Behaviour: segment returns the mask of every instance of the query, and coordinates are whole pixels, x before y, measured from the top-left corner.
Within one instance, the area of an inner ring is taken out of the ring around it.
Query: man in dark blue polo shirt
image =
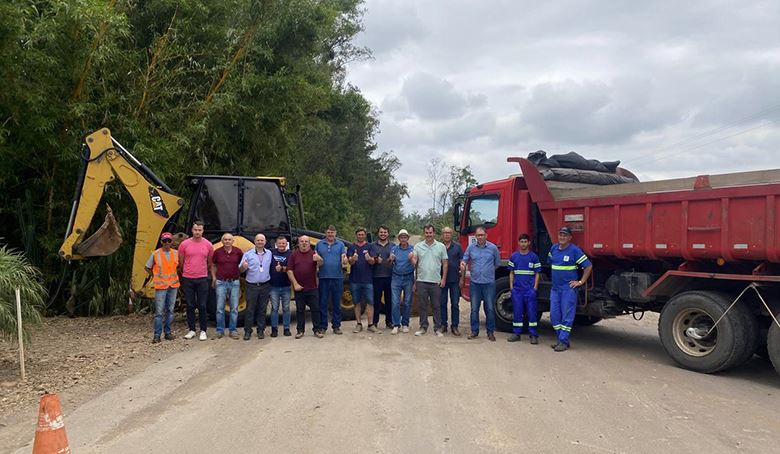
[[[442,242],[447,250],[448,258],[448,263],[453,265],[448,266],[446,282],[441,291],[442,332],[447,332],[448,318],[447,302],[449,297],[451,308],[451,331],[454,336],[461,336],[458,328],[460,312],[459,309],[461,272],[459,265],[463,258],[463,250],[461,246],[458,242],[452,240],[453,230],[449,227],[445,227],[442,231]]]
[[[362,303],[366,303],[366,313],[369,332],[381,333],[373,322],[374,309],[373,290],[373,271],[372,267],[376,262],[376,249],[374,244],[366,242],[367,231],[360,226],[356,231],[356,242],[348,248],[347,256],[351,266],[349,280],[356,321],[356,326],[353,332],[358,334],[363,328],[361,321],[362,315]]]
[[[275,243],[276,247],[271,250],[273,258],[270,274],[270,280],[271,288],[270,292],[271,308],[271,337],[277,337],[278,333],[278,329],[279,307],[282,306],[283,332],[284,336],[291,336],[290,327],[290,323],[291,315],[290,311],[291,289],[290,282],[287,273],[287,261],[291,254],[286,237],[278,236]]]

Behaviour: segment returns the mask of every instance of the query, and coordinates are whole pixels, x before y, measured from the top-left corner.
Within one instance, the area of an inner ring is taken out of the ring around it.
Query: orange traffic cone
[[[58,453],[67,454],[71,453],[64,426],[60,403],[56,394],[46,394],[42,396],[40,403],[38,422],[35,435],[32,454],[49,454]]]

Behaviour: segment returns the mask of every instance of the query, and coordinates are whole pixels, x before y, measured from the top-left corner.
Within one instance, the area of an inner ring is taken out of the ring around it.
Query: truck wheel
[[[768,334],[767,341],[767,345],[768,355],[777,373],[780,374],[780,328],[773,321]]]
[[[742,363],[754,354],[757,344],[758,321],[745,304],[737,304],[723,318],[717,327],[713,328],[714,324],[724,313],[732,301],[730,297],[721,293],[704,291],[688,291],[680,294],[671,299],[663,308],[659,321],[659,336],[666,351],[681,367],[699,372],[708,373],[718,372]]]
[[[496,280],[496,298],[494,308],[497,331],[506,332],[512,332],[513,314],[513,306],[508,277],[504,276]]]
[[[574,322],[574,326],[584,327],[585,326],[590,326],[599,323],[603,319],[600,317],[591,316],[585,315],[575,315]]]

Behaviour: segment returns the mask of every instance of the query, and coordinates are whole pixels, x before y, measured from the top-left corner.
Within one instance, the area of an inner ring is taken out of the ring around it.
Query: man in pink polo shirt
[[[181,287],[187,304],[187,320],[189,331],[183,338],[191,339],[196,336],[195,313],[196,307],[199,313],[200,336],[199,340],[203,341],[207,340],[207,316],[206,305],[209,289],[208,270],[212,264],[213,246],[207,239],[203,238],[204,225],[203,221],[195,221],[192,227],[192,237],[183,241],[178,248],[180,273],[182,277]]]

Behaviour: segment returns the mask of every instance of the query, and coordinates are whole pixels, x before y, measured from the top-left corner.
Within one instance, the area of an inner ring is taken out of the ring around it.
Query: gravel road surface
[[[352,452],[580,452],[584,453],[731,452],[775,452],[780,444],[780,379],[768,363],[756,357],[744,367],[716,375],[702,375],[677,368],[665,354],[656,335],[656,317],[651,314],[640,322],[625,317],[574,330],[571,350],[557,354],[548,347],[553,339],[549,323],[543,323],[540,345],[506,343],[507,334],[499,333],[497,342],[428,335],[350,333],[355,322],[346,322],[344,336],[329,334],[323,339],[283,337],[245,342],[226,339],[192,343],[191,348],[156,362],[113,388],[75,408],[64,408],[66,428],[73,452],[204,452],[208,451],[309,453]],[[29,452],[30,443],[17,452]],[[461,305],[467,317],[468,302]]]

